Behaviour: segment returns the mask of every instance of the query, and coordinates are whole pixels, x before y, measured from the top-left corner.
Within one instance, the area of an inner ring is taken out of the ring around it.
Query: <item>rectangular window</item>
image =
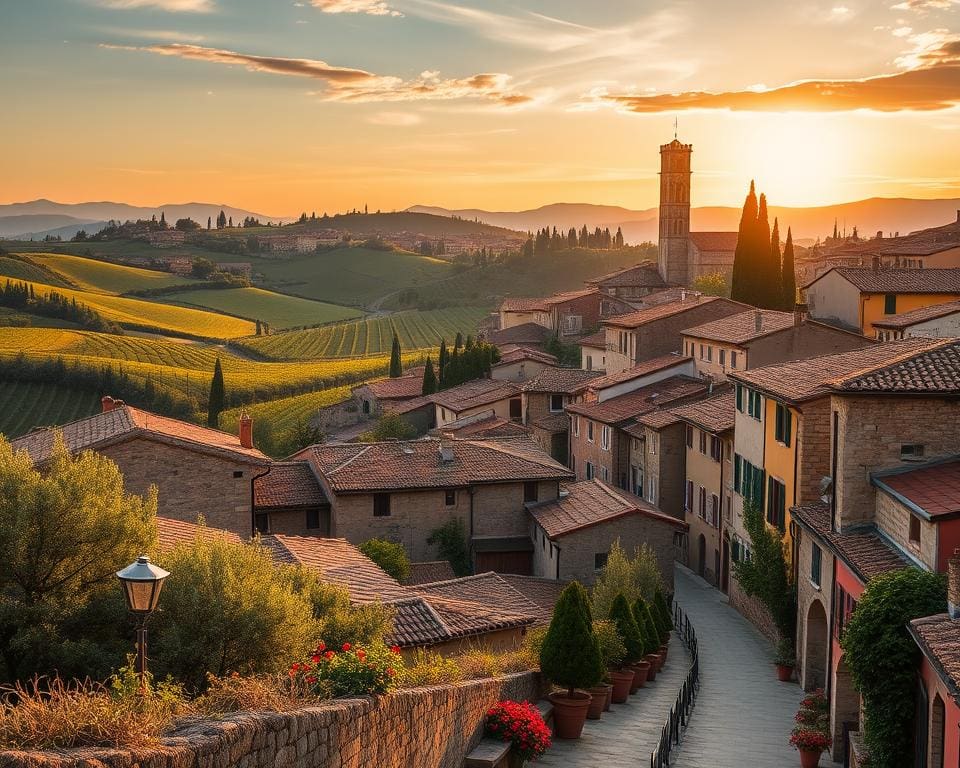
[[[601,429],[601,448],[604,450],[609,450],[610,446],[610,427],[607,425],[603,425]]]
[[[551,412],[559,412],[563,410],[564,404],[564,396],[561,394],[550,394],[550,405],[549,407]]]
[[[781,532],[785,532],[785,512],[786,494],[784,484],[772,477],[768,478],[768,499],[767,520],[771,525],[775,525]]]
[[[604,482],[609,482],[609,473],[608,469],[605,465],[601,467],[601,477]]]
[[[701,360],[705,359],[705,345],[701,344],[699,346],[699,356]]]
[[[575,437],[579,437],[580,431],[580,416],[575,416],[573,420],[573,429]]]
[[[776,403],[775,422],[775,439],[789,447],[791,441],[792,421],[792,415],[788,407],[778,402]]]
[[[712,435],[710,437],[710,455],[713,460],[717,462],[720,462],[722,458],[722,442],[719,437]]]
[[[270,532],[269,523],[269,514],[263,513],[258,513],[255,517],[255,525],[258,533],[266,534]]]
[[[445,490],[445,506],[456,506],[456,490]]]
[[[686,429],[686,444],[688,448],[692,448],[693,444],[693,427],[687,424]]]
[[[685,488],[685,508],[687,512],[692,512],[693,497],[694,485],[691,480],[687,480]]]
[[[745,388],[740,384],[736,384],[736,410],[742,413],[744,412],[744,402]]]
[[[719,528],[720,526],[721,517],[720,498],[715,494],[711,494],[710,505],[710,513],[711,517],[710,522],[714,527]]]
[[[652,455],[656,454],[657,448],[657,437],[656,433],[651,433],[648,440],[649,452]]]
[[[924,454],[924,446],[921,444],[901,444],[900,451],[901,459],[907,460],[911,460],[923,458]]]
[[[919,548],[921,541],[921,526],[920,519],[914,515],[911,514],[909,524],[909,542],[911,546]]]
[[[306,511],[306,528],[310,530],[320,529],[320,509],[313,508]]]
[[[707,455],[707,434],[704,430],[699,430],[699,452],[703,455]]]
[[[812,549],[811,552],[811,563],[810,580],[815,586],[820,587],[821,585],[821,573],[822,551],[820,547],[815,543],[811,542]]]
[[[592,480],[594,477],[594,468],[592,463],[588,461],[585,466],[585,474],[587,480]]]
[[[375,493],[373,496],[373,514],[378,517],[391,516],[390,499],[390,494],[386,493]]]
[[[741,493],[742,462],[740,455],[735,453],[734,456],[734,489],[737,493]]]
[[[523,483],[524,502],[536,502],[538,499],[538,485],[536,481],[528,481]]]
[[[731,351],[730,356],[730,365],[731,369],[737,369],[737,351]]]
[[[841,638],[843,630],[855,610],[857,603],[843,588],[840,584],[837,584],[835,589],[834,618],[834,634],[838,639]]]
[[[594,442],[594,435],[593,422],[588,420],[587,427],[587,438],[590,443]]]
[[[746,393],[748,401],[747,403],[748,415],[758,420],[760,420],[762,416],[762,398],[759,392],[747,390]]]
[[[595,553],[595,562],[594,564],[595,570],[601,570],[606,566],[608,558],[608,553],[605,552],[601,553]]]
[[[719,363],[721,367],[724,367],[726,362],[726,349],[719,349]]]
[[[897,310],[897,298],[896,294],[886,294],[884,297],[884,314],[889,315],[896,314]]]
[[[706,505],[706,489],[702,485],[699,489],[699,516],[703,519],[705,519],[707,514]]]
[[[713,356],[713,347],[708,345],[707,350],[707,360],[708,362],[712,362]]]

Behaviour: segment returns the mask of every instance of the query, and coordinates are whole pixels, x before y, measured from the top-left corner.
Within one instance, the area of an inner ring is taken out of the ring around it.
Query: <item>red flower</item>
[[[401,650],[399,646],[397,645],[393,645],[390,649],[391,652],[395,654],[400,654]]]
[[[352,646],[350,643],[344,643],[342,647],[342,651],[347,652],[351,650]]]
[[[396,674],[394,669],[392,668],[387,668],[386,673],[389,677],[393,677]]]
[[[321,660],[321,656],[317,654],[313,654],[315,655],[311,656],[311,660],[313,663],[317,663]]]
[[[334,658],[335,654],[333,651],[327,651],[324,653],[324,657],[328,660]]]
[[[317,645],[316,651],[319,653],[319,652],[323,652],[326,648],[325,643],[321,642]]]

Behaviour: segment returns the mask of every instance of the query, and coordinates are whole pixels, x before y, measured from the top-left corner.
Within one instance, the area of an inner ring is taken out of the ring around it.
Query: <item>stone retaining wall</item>
[[[162,740],[158,746],[146,749],[81,749],[58,752],[30,752],[0,751],[0,768],[256,768],[456,768],[461,768],[465,756],[482,738],[482,722],[488,708],[500,699],[538,701],[544,689],[538,673],[526,672],[500,678],[401,691],[382,696],[335,700],[319,706],[283,713],[237,713],[220,720],[191,725]]]

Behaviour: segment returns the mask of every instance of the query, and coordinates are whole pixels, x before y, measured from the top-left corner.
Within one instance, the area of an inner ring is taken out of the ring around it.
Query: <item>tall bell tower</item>
[[[691,159],[692,145],[679,142],[676,137],[670,143],[660,146],[661,166],[660,179],[659,230],[659,247],[658,266],[661,277],[667,282],[687,286],[691,278],[688,265],[689,255]]]

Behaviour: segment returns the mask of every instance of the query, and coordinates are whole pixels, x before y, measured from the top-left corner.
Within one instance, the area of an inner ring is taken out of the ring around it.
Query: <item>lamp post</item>
[[[142,691],[146,689],[147,655],[147,639],[146,622],[149,616],[156,608],[163,581],[171,574],[151,563],[148,556],[142,554],[134,563],[115,573],[122,585],[128,609],[138,618],[136,671],[140,678]]]

